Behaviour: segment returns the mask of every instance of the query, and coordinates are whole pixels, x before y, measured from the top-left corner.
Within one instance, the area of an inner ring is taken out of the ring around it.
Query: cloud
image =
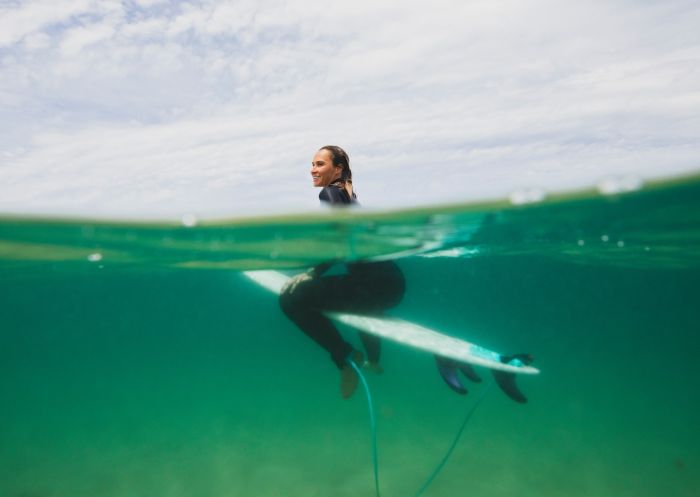
[[[93,45],[111,38],[115,32],[114,28],[108,25],[94,25],[86,27],[78,27],[74,28],[66,34],[61,44],[60,50],[62,55],[66,57],[73,57],[79,54],[83,48]]]
[[[50,25],[57,24],[89,10],[91,2],[84,0],[46,0],[21,3],[14,8],[10,7],[0,8],[0,47],[11,45],[19,41],[25,36],[36,33]]]
[[[25,2],[0,14],[0,113],[0,211],[41,211],[122,215],[179,215],[185,212],[235,214],[314,206],[316,193],[308,185],[307,165],[316,147],[336,142],[350,151],[363,204],[384,207],[501,196],[520,188],[557,189],[591,185],[608,176],[633,174],[650,177],[697,169],[700,131],[700,58],[700,6],[680,1],[562,3],[548,0],[472,2],[433,0],[428,8],[423,2],[364,1],[329,6],[325,1],[263,2]]]

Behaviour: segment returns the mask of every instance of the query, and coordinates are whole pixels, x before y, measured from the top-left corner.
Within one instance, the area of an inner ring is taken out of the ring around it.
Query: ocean
[[[293,274],[319,262],[394,258],[406,277],[407,291],[402,303],[388,313],[504,353],[530,352],[542,374],[517,379],[529,403],[517,404],[492,387],[476,409],[448,462],[424,496],[536,497],[694,497],[700,493],[700,200],[700,178],[692,177],[644,185],[623,182],[595,190],[542,196],[531,192],[492,202],[455,204],[389,211],[345,210],[256,218],[153,221],[0,216],[0,497],[225,496],[344,497],[375,496],[367,399],[360,388],[348,401],[339,396],[339,373],[326,354],[284,317],[274,296],[242,277],[241,270],[278,269]],[[382,356],[383,374],[367,374],[376,413],[381,494],[386,497],[413,497],[448,448],[464,418],[491,380],[487,370],[479,369],[483,384],[468,383],[469,395],[458,396],[443,384],[430,354],[385,341]],[[359,344],[355,331],[341,329],[347,340]]]

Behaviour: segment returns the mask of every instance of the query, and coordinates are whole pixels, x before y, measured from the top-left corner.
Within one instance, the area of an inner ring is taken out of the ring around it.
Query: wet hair
[[[338,166],[342,168],[340,179],[351,184],[352,184],[352,173],[349,162],[349,156],[340,146],[328,145],[320,148],[319,150],[328,150],[331,154],[333,165]]]

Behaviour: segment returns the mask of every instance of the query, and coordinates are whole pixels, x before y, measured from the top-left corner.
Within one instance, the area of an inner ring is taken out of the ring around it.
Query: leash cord
[[[373,403],[368,383],[365,378],[360,369],[351,358],[349,361],[350,364],[358,374],[364,388],[367,400],[370,420],[370,426],[372,445],[372,455],[374,474],[375,491],[376,497],[380,497],[379,482],[379,475],[378,452],[376,426],[376,419],[374,414]]]
[[[414,497],[418,497],[422,496],[446,464],[457,445],[469,421],[487,395],[493,384],[491,382],[482,392],[475,402],[468,411],[450,446],[444,456],[418,491]],[[354,361],[350,360],[348,361],[357,373],[361,381],[366,395],[370,420],[372,455],[374,475],[375,491],[376,497],[380,497],[379,482],[379,471],[376,420],[374,413],[373,403],[369,386],[365,378],[360,369]]]
[[[468,411],[464,419],[451,444],[446,453],[423,485],[415,495],[415,497],[420,497],[434,481],[437,476],[446,464],[457,444],[469,421],[479,406],[486,396],[493,383],[490,383],[482,392],[470,409]]]

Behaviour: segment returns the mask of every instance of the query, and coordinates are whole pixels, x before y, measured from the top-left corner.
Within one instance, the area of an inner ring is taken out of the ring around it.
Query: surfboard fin
[[[436,355],[434,355],[438,370],[445,383],[455,392],[462,395],[466,395],[468,392],[461,382],[457,374],[457,365],[455,361]]]
[[[482,381],[481,377],[475,371],[472,366],[466,363],[459,363],[459,368],[462,373],[469,379],[473,382],[477,383],[481,383]]]
[[[492,373],[497,384],[506,395],[513,400],[519,403],[526,403],[527,399],[519,389],[516,383],[516,374],[497,370],[492,370]],[[501,362],[508,364],[515,364],[519,363],[525,365],[530,364],[534,359],[532,355],[528,354],[517,354],[510,356],[501,356]]]
[[[458,370],[462,372],[470,380],[478,383],[482,381],[471,366],[469,364],[463,363],[437,355],[434,355],[439,373],[447,385],[455,392],[462,395],[466,395],[468,391],[462,383],[458,375]]]

